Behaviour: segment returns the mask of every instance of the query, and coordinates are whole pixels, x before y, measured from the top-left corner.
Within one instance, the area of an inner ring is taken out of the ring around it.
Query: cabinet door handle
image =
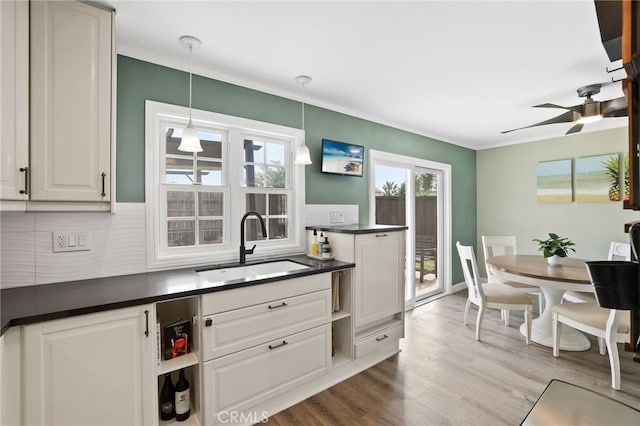
[[[212,326],[212,322],[213,323],[211,318],[207,318],[205,321],[205,326],[208,327]]]
[[[283,339],[282,343],[281,343],[277,345],[270,345],[268,346],[269,350],[273,350],[280,347],[284,346],[288,344],[289,343],[284,340]]]
[[[19,193],[24,195],[28,195],[29,193],[29,179],[28,166],[26,166],[21,168],[20,167],[19,171],[25,173],[24,178],[24,189],[20,190]]]
[[[377,239],[379,237],[388,237],[388,234],[376,234]]]
[[[102,181],[102,190],[101,195],[102,197],[106,196],[106,192],[105,191],[106,187],[105,185],[106,177],[106,173],[104,172],[103,171],[101,175]]]
[[[279,308],[289,306],[284,302],[282,302],[282,304],[274,306],[270,305],[268,305],[268,309],[270,310]]]
[[[145,336],[148,337],[149,335],[149,311],[147,310],[144,311],[145,315]]]
[[[384,334],[386,335],[384,335],[381,337],[375,338],[377,339],[375,340],[379,342],[386,339],[387,337],[388,339],[388,335]]]

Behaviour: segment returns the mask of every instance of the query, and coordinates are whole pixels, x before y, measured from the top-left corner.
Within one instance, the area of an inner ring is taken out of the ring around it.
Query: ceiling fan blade
[[[627,116],[627,101],[626,97],[622,97],[600,102],[600,110],[603,117],[618,117]]]
[[[543,121],[527,126],[500,132],[504,134],[518,130],[539,126],[551,124],[572,122],[577,120],[581,115],[573,111],[568,111],[560,115],[547,120]]]
[[[571,110],[580,113],[582,112],[582,108],[583,104],[576,105],[572,106],[563,106],[555,104],[549,103],[545,103],[543,104],[535,105],[532,107],[539,108],[557,108]]]
[[[579,132],[581,131],[584,125],[581,123],[577,123],[568,130],[565,134],[566,135]]]

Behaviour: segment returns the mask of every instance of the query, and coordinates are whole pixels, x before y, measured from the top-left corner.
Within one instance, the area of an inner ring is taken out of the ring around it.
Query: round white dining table
[[[490,267],[493,275],[500,281],[504,282],[513,281],[535,287],[539,287],[544,295],[545,305],[541,314],[532,321],[531,339],[536,343],[553,348],[551,307],[560,303],[566,290],[594,293],[584,259],[563,258],[560,265],[550,266],[542,255],[510,255],[489,257],[486,261]],[[590,348],[590,343],[586,336],[578,331],[561,323],[560,338],[560,350],[583,351]],[[524,323],[520,328],[521,334],[526,335],[526,331]]]

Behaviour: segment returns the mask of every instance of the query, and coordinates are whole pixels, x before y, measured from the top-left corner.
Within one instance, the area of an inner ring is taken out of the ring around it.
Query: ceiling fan
[[[565,134],[570,134],[580,132],[585,124],[591,123],[597,121],[602,118],[627,116],[627,101],[625,96],[605,101],[592,100],[592,96],[598,94],[603,84],[598,83],[584,86],[577,89],[578,96],[586,98],[584,103],[572,106],[564,106],[548,103],[533,106],[539,108],[557,108],[569,110],[564,113],[550,119],[546,120],[527,126],[500,132],[503,134],[523,129],[557,123],[567,123],[576,122]]]

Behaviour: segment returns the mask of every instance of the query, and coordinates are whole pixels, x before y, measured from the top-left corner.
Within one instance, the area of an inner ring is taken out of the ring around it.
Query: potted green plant
[[[568,256],[568,250],[575,252],[574,248],[571,247],[575,245],[572,241],[565,237],[561,237],[554,233],[549,233],[549,238],[544,240],[534,239],[532,240],[538,243],[538,249],[543,252],[543,256],[546,258],[549,265],[556,265],[560,264],[560,259]]]

